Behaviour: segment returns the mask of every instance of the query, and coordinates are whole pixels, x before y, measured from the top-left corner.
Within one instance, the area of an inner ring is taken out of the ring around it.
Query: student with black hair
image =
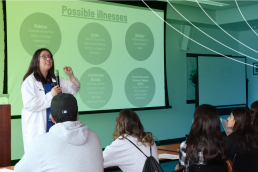
[[[237,154],[246,154],[244,155],[253,154],[258,154],[258,135],[252,125],[251,126],[252,121],[249,109],[242,107],[233,110],[229,118],[228,119],[228,128],[232,128],[233,132],[227,137],[225,139],[228,150],[228,158],[232,161],[233,161],[234,155]]]
[[[78,109],[77,102],[74,96],[70,94],[62,93],[52,98],[51,105],[51,118],[55,125],[50,128],[49,132],[36,137],[20,161],[16,165],[14,169],[15,172],[46,172],[44,171],[53,172],[103,172],[103,161],[102,150],[99,138],[97,134],[88,128],[78,120]]]
[[[253,125],[255,130],[257,131],[258,129],[258,101],[256,101],[252,103],[250,111],[252,120],[252,125]]]

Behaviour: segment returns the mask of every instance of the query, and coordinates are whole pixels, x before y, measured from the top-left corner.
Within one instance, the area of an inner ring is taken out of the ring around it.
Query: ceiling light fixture
[[[198,0],[199,3],[209,5],[218,6],[222,7],[223,6],[229,5],[229,4],[217,2],[216,1],[204,0],[199,0],[201,1]],[[196,0],[184,0],[187,1],[192,2],[196,2]]]

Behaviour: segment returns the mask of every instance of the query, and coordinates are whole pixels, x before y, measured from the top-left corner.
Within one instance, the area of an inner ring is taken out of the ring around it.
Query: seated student
[[[177,169],[182,166],[186,167],[185,168],[185,172],[189,172],[189,166],[192,164],[218,164],[226,162],[226,147],[225,142],[222,136],[219,115],[217,109],[213,106],[204,104],[196,108],[194,115],[193,123],[187,140],[181,143],[179,151],[180,151],[179,156],[179,165],[176,166],[176,170]]]
[[[250,111],[252,120],[252,124],[257,132],[258,128],[258,101],[256,101],[252,103]]]
[[[48,133],[37,136],[20,161],[16,165],[14,169],[15,172],[46,172],[44,171],[53,172],[103,172],[103,161],[102,150],[99,138],[97,134],[78,121],[78,112],[77,101],[73,95],[63,93],[53,97],[51,104],[51,118],[55,125],[51,127]]]
[[[113,136],[113,141],[111,145],[107,146],[103,152],[104,162],[104,168],[112,166],[118,166],[124,172],[142,172],[146,159],[145,155],[149,156],[152,155],[159,163],[158,153],[156,145],[154,141],[151,133],[144,132],[144,129],[137,114],[131,110],[122,110],[119,114],[116,120],[115,126],[115,130]],[[141,149],[143,153],[134,146],[130,141],[131,141]],[[152,152],[150,155],[150,145]]]
[[[255,131],[251,124],[251,117],[249,109],[241,107],[233,110],[229,118],[228,119],[228,127],[233,129],[233,131],[229,136],[225,138],[226,144],[228,148],[228,158],[232,161],[233,161],[234,155],[237,154],[257,154],[258,152],[258,135]]]
[[[233,131],[232,128],[228,128],[227,125],[228,124],[227,120],[223,119],[221,120],[223,121],[221,121],[226,134],[226,135],[230,135],[232,132]]]

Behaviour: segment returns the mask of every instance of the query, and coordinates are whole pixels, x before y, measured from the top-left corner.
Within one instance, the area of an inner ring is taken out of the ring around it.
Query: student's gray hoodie
[[[67,121],[67,122],[55,124],[55,125],[51,127],[49,133],[43,134],[36,137],[30,147],[26,152],[22,158],[16,165],[14,169],[15,172],[103,172],[103,161],[102,150],[99,137],[96,133],[86,127],[85,125],[78,121]]]

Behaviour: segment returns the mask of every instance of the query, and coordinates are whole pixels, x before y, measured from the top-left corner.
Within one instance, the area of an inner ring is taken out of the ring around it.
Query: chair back
[[[233,172],[258,172],[258,154],[252,155],[239,155],[235,154],[232,164]]]
[[[228,172],[228,167],[226,162],[222,164],[216,164],[204,165],[200,165],[194,164],[189,166],[189,172]]]

